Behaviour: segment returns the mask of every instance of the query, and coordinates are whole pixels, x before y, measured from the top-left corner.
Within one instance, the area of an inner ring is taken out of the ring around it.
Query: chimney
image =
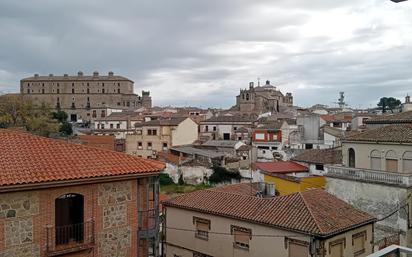
[[[96,71],[94,71],[93,74],[94,77],[98,77],[99,75],[100,74]]]
[[[266,183],[265,186],[266,187],[265,190],[265,197],[275,197],[275,185],[272,183]]]
[[[67,77],[68,77],[68,74],[65,74],[62,76]]]
[[[78,74],[79,77],[83,76],[83,72],[81,71],[79,71]]]
[[[111,77],[115,74],[111,71],[109,71],[108,74],[109,77]]]
[[[39,77],[39,74],[34,74],[34,77],[37,78]]]
[[[254,86],[254,82],[249,82],[249,87],[251,90]]]
[[[270,85],[270,81],[268,80],[266,80],[266,85]]]
[[[53,77],[53,74],[49,74],[49,77]]]

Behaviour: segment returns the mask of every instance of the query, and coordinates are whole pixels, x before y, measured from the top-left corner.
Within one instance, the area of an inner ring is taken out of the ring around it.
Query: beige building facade
[[[351,222],[340,222],[336,217],[340,215],[336,213],[331,216],[335,211],[316,207],[333,199],[321,190],[315,190],[312,200],[307,198],[308,192],[270,198],[259,198],[243,194],[251,190],[246,187],[241,190],[242,184],[214,189],[205,190],[177,197],[163,202],[165,219],[164,232],[166,257],[231,257],[235,256],[246,257],[274,256],[279,257],[365,257],[373,252],[373,225],[374,219],[348,206],[342,208],[341,201],[337,199],[338,203],[335,208],[351,216]],[[334,228],[331,230],[323,230],[313,233],[306,226],[319,214],[322,218],[316,222],[321,228],[324,221]],[[299,195],[305,198],[306,206],[311,209],[311,214],[305,212],[305,204],[300,205]],[[233,187],[237,187],[238,192],[231,192]],[[306,217],[304,221],[300,220],[299,216]],[[282,203],[290,202],[295,204],[290,205]],[[330,199],[323,203],[325,197]],[[321,209],[325,212],[316,213]],[[294,212],[298,212],[295,217]]]
[[[51,74],[48,76],[40,76],[36,73],[34,76],[22,79],[20,83],[20,92],[24,99],[29,100],[38,105],[44,103],[57,110],[65,111],[68,115],[70,121],[76,121],[89,122],[95,119],[107,117],[107,108],[126,110],[132,110],[142,107],[151,108],[151,102],[150,92],[142,91],[142,96],[134,95],[134,82],[131,80],[122,76],[116,75],[112,72],[102,76],[98,72],[94,72],[93,75],[84,75],[83,72],[78,72],[77,76],[69,76],[67,73],[62,76],[55,76]]]
[[[167,151],[170,147],[182,145],[191,144],[198,139],[198,125],[190,118],[172,118],[170,119],[149,121],[141,124],[137,127],[135,133],[126,135],[126,153],[139,156],[146,158],[157,158],[157,153],[163,151]]]

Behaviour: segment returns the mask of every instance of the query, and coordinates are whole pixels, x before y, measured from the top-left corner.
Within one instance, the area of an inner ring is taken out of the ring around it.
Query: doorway
[[[61,196],[55,200],[55,227],[56,245],[69,244],[67,243],[75,242],[79,243],[83,241],[84,227],[84,199],[82,195],[78,194],[66,194]]]

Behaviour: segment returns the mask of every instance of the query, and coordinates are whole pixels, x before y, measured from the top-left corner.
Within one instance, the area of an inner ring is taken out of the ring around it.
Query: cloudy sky
[[[247,87],[249,82],[268,79],[283,92],[292,92],[297,106],[308,106],[318,103],[334,105],[341,90],[345,92],[347,102],[354,107],[373,107],[381,96],[393,96],[403,98],[407,93],[412,94],[412,1],[396,4],[388,0],[211,0],[204,1],[190,0],[86,0],[42,0],[30,1],[0,0],[0,92],[16,92],[19,88],[19,79],[36,74],[76,74],[80,69],[85,73],[114,71],[135,81],[135,91],[150,90],[155,105],[194,105],[204,107],[228,107],[233,105],[239,89]]]

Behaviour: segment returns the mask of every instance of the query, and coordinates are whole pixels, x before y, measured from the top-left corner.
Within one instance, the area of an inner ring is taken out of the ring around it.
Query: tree
[[[54,119],[55,119],[61,123],[67,122],[68,116],[68,114],[66,112],[62,111],[56,111],[58,112],[53,112],[53,114],[52,114]]]
[[[393,114],[393,110],[399,108],[401,104],[401,102],[400,100],[393,97],[382,97],[377,105],[379,107],[381,107],[382,113],[386,113],[387,110],[390,110]]]
[[[44,104],[37,106],[33,105],[30,101],[25,101],[22,96],[18,95],[5,95],[0,97],[0,126],[4,128],[15,127],[22,127],[31,132],[37,134],[44,136],[49,136],[50,133],[56,133],[59,129],[59,125],[57,121],[53,119],[51,109],[50,107]]]
[[[68,121],[67,123],[68,115],[66,112],[60,110],[56,112],[53,112],[52,117],[60,123],[59,132],[63,133],[65,135],[71,135],[73,132],[72,126]]]

